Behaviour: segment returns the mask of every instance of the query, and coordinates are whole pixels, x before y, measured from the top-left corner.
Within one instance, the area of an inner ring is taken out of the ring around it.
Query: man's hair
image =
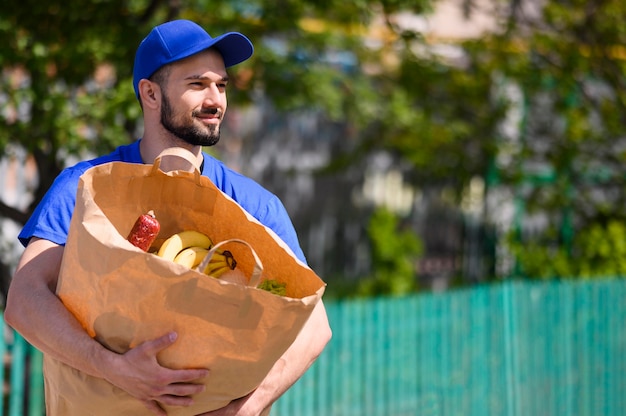
[[[164,65],[155,72],[149,79],[153,82],[159,85],[162,89],[166,87],[167,83],[171,70],[171,65]]]

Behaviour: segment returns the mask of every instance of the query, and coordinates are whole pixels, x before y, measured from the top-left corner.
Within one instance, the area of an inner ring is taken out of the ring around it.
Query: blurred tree
[[[373,274],[359,282],[356,294],[360,296],[372,296],[388,294],[395,295],[404,295],[415,291],[418,283],[415,274],[416,264],[423,251],[422,242],[410,228],[403,228],[397,215],[383,207],[376,210],[370,219],[367,230],[371,245],[371,257]]]
[[[623,223],[626,218],[626,137],[624,128],[626,119],[626,48],[626,33],[621,22],[626,18],[626,4],[616,0],[596,0],[592,1],[551,1],[534,4],[514,1],[502,16],[506,18],[502,32],[474,43],[471,58],[498,76],[499,83],[519,88],[524,98],[516,105],[524,111],[517,137],[500,140],[494,166],[500,184],[513,187],[522,203],[525,217],[543,215],[548,225],[535,232],[526,231],[523,222],[514,232],[514,249],[518,254],[525,276],[543,276],[536,268],[538,256],[545,259],[543,270],[558,276],[573,275],[615,274],[622,267],[607,267],[607,263],[621,264],[619,250],[591,256],[588,249],[589,241],[597,242],[601,229],[608,236],[615,234],[615,223]]]
[[[409,176],[417,187],[436,187],[452,191],[458,202],[472,177],[486,177],[489,192],[495,186],[512,190],[524,209],[520,213],[525,219],[541,213],[548,226],[540,227],[534,236],[523,227],[513,230],[521,248],[520,259],[529,258],[522,250],[533,248],[532,241],[562,255],[545,257],[562,271],[563,256],[585,275],[606,273],[610,269],[582,254],[588,237],[578,235],[589,229],[611,229],[610,222],[626,220],[626,137],[624,128],[626,115],[626,33],[620,24],[626,17],[626,4],[618,0],[521,2],[463,1],[463,8],[467,16],[487,12],[499,25],[492,31],[473,39],[446,40],[433,38],[401,23],[400,15],[382,13],[388,33],[375,48],[370,44],[358,55],[361,68],[368,77],[363,84],[351,81],[349,91],[358,91],[355,101],[344,114],[357,126],[359,141],[337,160],[335,167],[351,163],[364,154],[379,149],[394,152],[401,161],[410,162]],[[486,209],[484,222],[497,222]],[[580,264],[581,259],[590,259],[586,264]],[[610,260],[619,265],[619,257]]]
[[[532,9],[524,2],[465,2],[464,9],[470,17],[478,5],[488,5],[502,24],[501,29],[476,39],[455,41],[437,40],[404,23],[401,16],[429,14],[438,3],[433,0],[278,0],[83,0],[78,2],[10,0],[0,9],[0,157],[6,156],[14,145],[23,146],[36,162],[38,182],[31,202],[26,210],[0,202],[0,216],[23,224],[69,156],[104,152],[141,134],[140,113],[130,84],[133,56],[138,42],[154,24],[173,18],[191,18],[215,32],[239,30],[255,40],[256,53],[252,60],[234,68],[232,99],[240,104],[260,91],[280,110],[318,110],[329,123],[340,122],[347,125],[345,139],[336,144],[336,156],[325,172],[336,172],[379,150],[390,152],[410,167],[406,176],[417,186],[435,186],[453,190],[459,199],[471,178],[490,174],[488,184],[515,187],[526,182],[533,166],[549,167],[556,179],[550,187],[534,187],[526,197],[529,211],[539,209],[566,215],[564,223],[576,227],[624,214],[622,129],[625,103],[623,46],[626,34],[621,27],[626,7],[618,0],[533,3]],[[521,107],[525,116],[515,143],[503,135],[503,126],[515,107]],[[522,104],[501,93],[501,87],[514,87],[522,91]],[[591,196],[600,184],[608,191],[601,201]],[[453,53],[440,53],[442,45],[451,46]]]
[[[151,14],[140,8],[133,10],[125,1],[59,2],[13,1],[4,2],[0,14],[0,54],[2,105],[0,120],[0,156],[5,156],[10,144],[22,146],[33,156],[37,166],[38,183],[32,202],[27,210],[23,211],[0,202],[0,214],[23,224],[64,164],[63,158],[69,154],[77,154],[88,148],[98,151],[126,141],[134,126],[130,125],[137,119],[138,113],[132,100],[132,92],[119,86],[118,74],[130,74],[134,49]],[[105,70],[101,78],[96,78],[98,69]]]
[[[154,24],[175,18],[190,18],[216,32],[238,30],[255,39],[256,53],[254,59],[237,67],[234,72],[235,95],[239,103],[259,89],[281,109],[321,109],[332,120],[352,119],[356,126],[364,126],[369,117],[380,112],[380,99],[373,91],[362,66],[377,59],[363,44],[362,36],[379,13],[389,14],[402,10],[420,13],[428,7],[428,1],[395,0],[346,2],[335,0],[319,2],[296,0],[279,1],[129,0],[86,0],[69,3],[57,0],[43,2],[10,0],[4,3],[0,13],[0,157],[7,157],[18,147],[23,148],[36,165],[36,184],[27,207],[13,206],[0,199],[0,216],[24,224],[60,170],[77,157],[106,152],[115,146],[132,140],[141,133],[140,112],[131,87],[132,64],[136,47],[141,39]],[[333,60],[334,55],[349,54],[347,59]],[[3,279],[5,286],[9,278],[3,271]]]

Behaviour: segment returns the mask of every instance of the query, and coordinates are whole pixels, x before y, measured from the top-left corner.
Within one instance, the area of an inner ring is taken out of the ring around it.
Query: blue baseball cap
[[[242,62],[251,57],[254,50],[251,41],[241,33],[233,32],[226,33],[213,39],[200,25],[188,20],[175,20],[156,26],[143,40],[138,47],[135,57],[133,75],[133,84],[136,95],[139,99],[138,85],[141,79],[148,79],[160,68],[167,64],[186,58],[209,48],[214,47],[220,52],[227,68]]]

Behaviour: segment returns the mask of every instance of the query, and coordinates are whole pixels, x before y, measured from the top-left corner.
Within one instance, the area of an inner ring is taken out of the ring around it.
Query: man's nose
[[[219,88],[216,84],[212,84],[207,88],[205,89],[204,106],[217,106],[222,105],[223,95]]]

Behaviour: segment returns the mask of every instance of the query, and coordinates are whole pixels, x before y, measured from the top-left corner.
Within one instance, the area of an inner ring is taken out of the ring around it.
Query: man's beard
[[[208,126],[208,130],[203,130],[196,126],[191,122],[187,125],[176,124],[173,111],[168,98],[163,94],[161,113],[161,123],[166,130],[187,143],[196,146],[212,146],[218,143],[220,139],[220,131],[218,125],[214,125]],[[192,114],[193,119],[201,113],[195,110]],[[220,111],[215,109],[212,113]]]

